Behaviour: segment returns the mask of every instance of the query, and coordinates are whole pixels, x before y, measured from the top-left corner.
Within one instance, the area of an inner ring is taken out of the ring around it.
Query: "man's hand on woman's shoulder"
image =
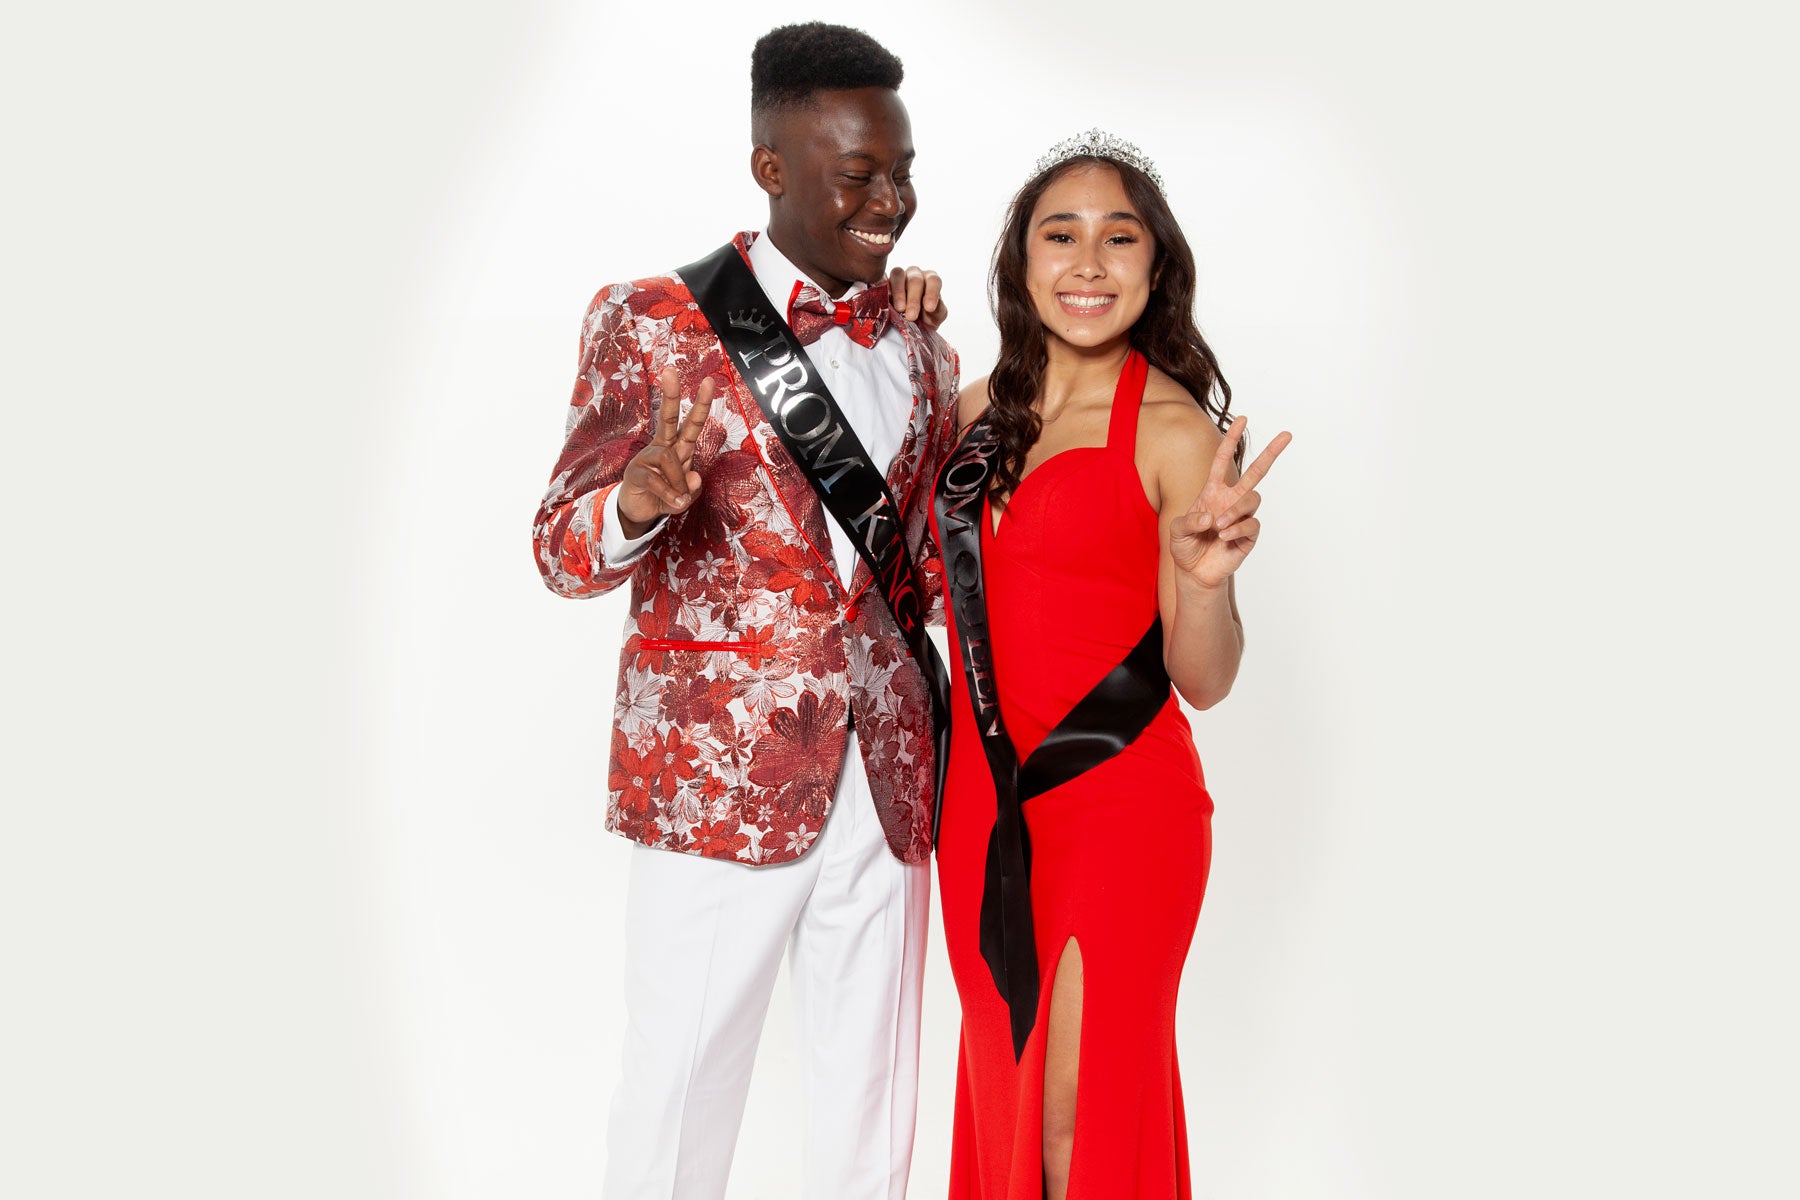
[[[947,320],[947,310],[941,298],[941,277],[935,272],[913,266],[891,270],[889,279],[891,308],[900,315],[923,326],[929,331],[937,330]]]

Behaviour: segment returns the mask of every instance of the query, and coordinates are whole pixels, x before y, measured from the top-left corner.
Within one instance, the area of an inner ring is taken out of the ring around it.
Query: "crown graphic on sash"
[[[760,334],[766,334],[773,326],[769,320],[748,309],[737,309],[727,313],[727,321],[730,326]]]

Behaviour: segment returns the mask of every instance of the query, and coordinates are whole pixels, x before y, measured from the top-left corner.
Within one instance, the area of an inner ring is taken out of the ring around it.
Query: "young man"
[[[588,311],[566,443],[534,527],[535,554],[548,587],[576,599],[632,583],[610,758],[608,827],[633,840],[624,976],[629,1026],[609,1137],[608,1200],[722,1197],[769,995],[784,949],[789,957],[804,1049],[804,1196],[825,1200],[904,1197],[913,1136],[920,999],[937,763],[925,620],[941,619],[941,565],[928,539],[929,488],[954,427],[959,363],[940,337],[908,317],[941,317],[935,276],[897,272],[891,308],[886,260],[915,212],[910,124],[897,93],[902,64],[860,31],[817,23],[779,28],[758,41],[752,58],[753,176],[769,198],[768,228],[676,274],[603,288]],[[806,348],[784,348],[781,322]]]

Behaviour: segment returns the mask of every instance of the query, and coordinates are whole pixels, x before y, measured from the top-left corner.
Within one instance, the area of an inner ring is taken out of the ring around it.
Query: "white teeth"
[[[874,234],[852,229],[848,231],[860,239],[872,244],[883,245],[891,244],[893,237],[892,233],[884,234]]]
[[[1059,294],[1059,299],[1073,307],[1084,308],[1099,308],[1111,303],[1116,298],[1112,296],[1078,296],[1070,294]]]

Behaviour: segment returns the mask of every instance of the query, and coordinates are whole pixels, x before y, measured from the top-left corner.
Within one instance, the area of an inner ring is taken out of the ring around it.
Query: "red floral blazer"
[[[596,597],[630,580],[631,602],[619,674],[609,770],[608,828],[648,846],[756,864],[787,862],[804,854],[818,835],[833,799],[853,705],[862,757],[889,847],[904,862],[929,857],[935,768],[927,684],[861,559],[848,586],[835,575],[824,511],[803,474],[725,360],[720,343],[676,275],[606,286],[587,310],[564,447],[533,525],[534,554],[547,587],[566,598]],[[673,517],[640,557],[622,570],[605,567],[600,548],[605,503],[631,458],[652,437],[659,373],[673,363],[688,397],[708,375],[719,390],[694,462],[704,482],[693,509]],[[942,564],[927,521],[931,483],[954,433],[959,361],[942,338],[896,316],[911,368],[911,420],[886,481],[905,514],[904,527],[936,624],[943,620]]]

